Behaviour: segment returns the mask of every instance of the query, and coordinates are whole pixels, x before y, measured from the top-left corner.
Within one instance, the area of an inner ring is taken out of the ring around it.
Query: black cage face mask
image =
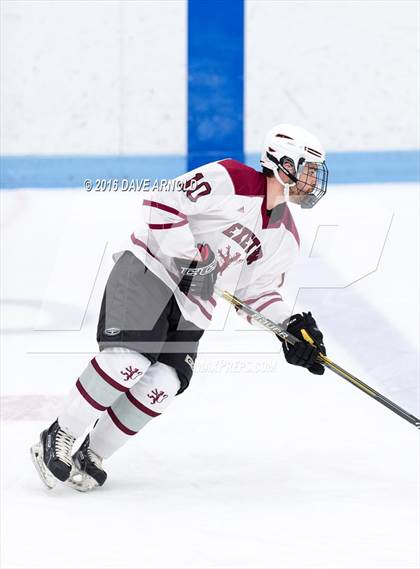
[[[278,169],[288,176],[290,180],[294,183],[296,188],[301,194],[305,194],[300,203],[301,207],[306,209],[311,208],[325,195],[327,189],[328,177],[328,170],[325,161],[321,163],[317,162],[310,162],[306,161],[302,158],[297,166],[297,172],[294,160],[284,155],[279,161],[272,153],[267,152],[267,157],[278,166]]]
[[[325,161],[321,163],[315,162],[305,162],[298,170],[296,186],[297,190],[301,192],[304,192],[305,196],[300,204],[302,208],[311,208],[326,194],[328,179],[328,170]]]

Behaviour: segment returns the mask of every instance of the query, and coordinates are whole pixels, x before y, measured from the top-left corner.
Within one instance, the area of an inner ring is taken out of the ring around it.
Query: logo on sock
[[[140,375],[142,375],[143,372],[138,369],[139,368],[134,368],[130,365],[119,373],[125,377],[124,381],[127,381],[135,379]]]
[[[163,391],[158,391],[157,389],[153,389],[151,393],[147,394],[147,398],[148,397],[152,400],[151,404],[159,403],[164,402],[162,401],[168,397],[168,395]]]

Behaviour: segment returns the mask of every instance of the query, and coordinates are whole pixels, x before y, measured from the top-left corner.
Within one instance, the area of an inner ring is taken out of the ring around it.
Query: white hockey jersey
[[[197,258],[197,243],[208,243],[216,256],[219,266],[217,286],[234,294],[276,322],[281,322],[290,315],[288,307],[284,304],[280,290],[286,272],[297,255],[299,247],[299,236],[287,204],[279,204],[268,216],[266,208],[266,176],[235,160],[227,159],[205,165],[174,180],[171,185],[160,190],[150,191],[143,200],[143,223],[131,236],[124,250],[130,250],[155,274],[172,289],[183,316],[197,326],[204,329],[209,326],[216,303],[216,296],[206,301],[192,295],[186,295],[177,288],[178,277],[174,257]]]

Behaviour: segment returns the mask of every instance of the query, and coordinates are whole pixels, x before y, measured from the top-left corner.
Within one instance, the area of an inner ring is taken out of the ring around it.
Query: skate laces
[[[87,450],[88,459],[89,458],[97,468],[102,469],[102,460],[94,451],[89,448]]]
[[[61,429],[58,429],[56,437],[55,446],[56,456],[63,462],[69,466],[72,466],[72,462],[71,455],[72,448],[76,438]]]

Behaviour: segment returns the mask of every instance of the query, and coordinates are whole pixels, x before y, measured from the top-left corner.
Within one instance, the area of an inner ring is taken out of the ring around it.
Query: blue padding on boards
[[[244,60],[244,0],[189,0],[188,7],[188,166],[189,170],[208,162],[228,157],[243,160]]]
[[[186,156],[156,156],[7,156],[0,158],[0,188],[8,189],[21,188],[72,188],[83,187],[85,179],[93,180],[102,179],[108,180],[115,179],[143,180],[141,179],[170,179],[183,174],[186,170]]]
[[[184,173],[188,169],[186,156],[167,155],[149,156],[0,156],[0,188],[6,189],[27,188],[37,188],[54,189],[83,187],[84,179],[119,179],[140,180],[171,179]],[[416,150],[392,150],[388,151],[327,152],[327,162],[329,170],[329,183],[334,184],[413,182],[420,182],[420,153]],[[246,154],[246,163],[260,170],[259,160],[260,154]]]
[[[390,150],[388,151],[368,151],[328,152],[326,161],[329,172],[329,184],[337,184],[376,183],[407,182],[415,182],[420,180],[420,154],[418,150]],[[260,171],[260,154],[251,153],[246,155],[246,163]]]

